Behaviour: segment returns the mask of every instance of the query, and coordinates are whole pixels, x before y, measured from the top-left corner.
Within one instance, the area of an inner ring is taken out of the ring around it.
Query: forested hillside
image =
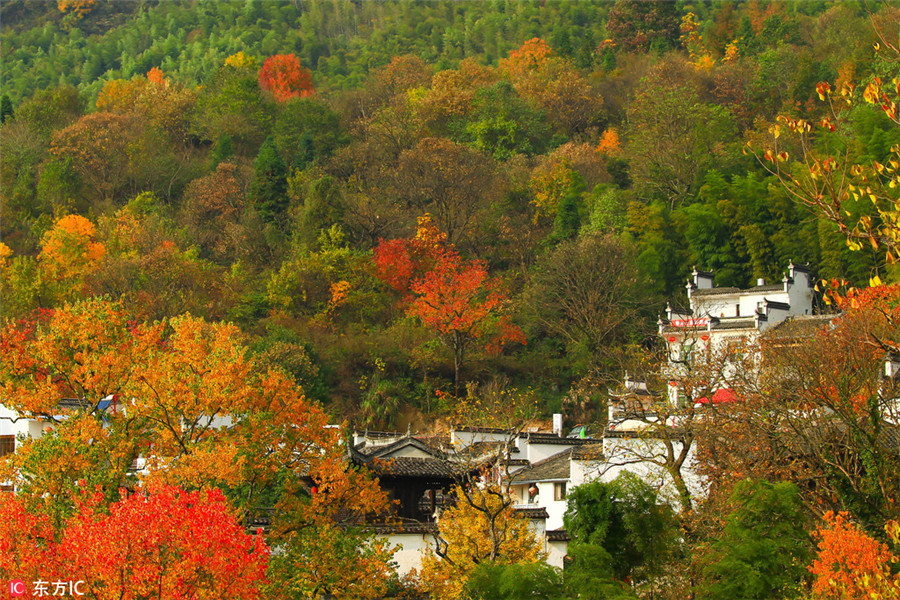
[[[2,4],[2,316],[13,319],[90,296],[118,301],[138,320],[164,319],[185,313],[238,324],[261,360],[284,368],[333,414],[361,425],[394,426],[445,411],[452,396],[516,387],[536,397],[544,413],[562,409],[574,422],[600,417],[606,386],[653,344],[656,316],[669,300],[680,303],[691,266],[714,270],[718,285],[748,286],[759,278],[779,282],[789,260],[809,264],[816,276],[862,283],[885,271],[884,248],[851,251],[837,225],[793,197],[759,159],[780,114],[819,121],[829,109],[816,92],[816,83],[867,82],[874,72],[888,81],[898,66],[875,51],[876,31],[894,31],[894,6],[844,2],[308,2],[110,2],[75,0],[42,3],[11,0]],[[880,108],[860,101],[844,111],[839,129],[812,142],[838,148],[852,159],[886,162],[899,132]],[[877,214],[862,200],[843,209],[856,218]]]

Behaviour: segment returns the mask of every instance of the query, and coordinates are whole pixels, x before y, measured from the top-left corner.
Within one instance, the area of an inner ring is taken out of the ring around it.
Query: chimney
[[[757,281],[757,286],[762,286],[766,285],[765,280],[764,278],[758,278]]]

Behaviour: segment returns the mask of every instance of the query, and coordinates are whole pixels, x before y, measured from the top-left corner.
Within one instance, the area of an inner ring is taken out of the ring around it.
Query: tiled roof
[[[399,523],[390,523],[368,524],[364,526],[364,529],[373,533],[380,534],[437,534],[437,524],[428,522],[401,522]]]
[[[572,453],[571,449],[565,451],[533,464],[514,474],[511,479],[513,483],[528,483],[542,481],[560,481],[570,479],[570,466]]]
[[[565,529],[559,529],[555,530],[547,530],[546,535],[548,541],[569,541],[570,537]]]
[[[554,434],[530,433],[526,435],[526,439],[529,443],[538,444],[563,445],[574,446],[592,444],[598,441],[590,438],[576,438],[560,437]]]
[[[596,442],[591,445],[585,445],[577,447],[571,449],[571,455],[573,460],[601,460],[605,456],[603,455],[602,442]]]
[[[698,295],[703,296],[707,295],[728,294],[738,293],[741,292],[741,289],[736,287],[715,287],[717,288],[694,289],[691,290],[691,295]]]
[[[719,322],[713,325],[713,329],[719,330],[742,329],[756,329],[756,321],[753,319],[720,319]]]
[[[571,473],[570,465],[572,460],[599,460],[603,458],[602,443],[595,440],[578,440],[587,443],[571,448],[540,461],[536,462],[512,475],[511,480],[514,484],[547,481],[561,481],[570,479]]]
[[[545,519],[549,518],[546,508],[541,507],[519,506],[514,506],[513,509],[515,514],[529,519]]]
[[[771,300],[766,300],[765,302],[766,306],[778,309],[786,310],[790,310],[790,304]]]
[[[367,463],[368,468],[378,475],[386,475],[412,477],[435,477],[451,479],[458,477],[464,473],[465,469],[460,466],[443,459],[433,458],[424,458],[402,457],[380,459],[376,457]]]
[[[508,434],[513,433],[507,429],[487,427],[457,427],[456,431],[462,432],[477,433],[489,433],[504,434]]]
[[[735,287],[719,287],[700,289],[691,289],[691,295],[705,296],[710,295],[739,294],[755,294],[769,292],[784,291],[783,284],[768,284],[770,285],[755,286],[748,289],[743,289]]]
[[[768,285],[756,286],[744,291],[750,293],[765,292],[784,291],[784,288],[782,284],[770,284]]]
[[[77,410],[88,410],[93,408],[93,403],[85,399],[71,398],[64,398],[59,400],[58,405],[60,409]]]
[[[833,319],[839,315],[804,315],[798,316],[790,317],[768,330],[765,335],[765,339],[779,339],[777,340],[807,338],[828,327]]]
[[[377,457],[383,457],[399,449],[409,446],[411,446],[436,458],[444,458],[443,453],[422,441],[413,437],[404,437],[404,438],[385,445],[372,447],[371,451],[365,453]]]
[[[520,450],[513,445],[498,441],[480,441],[469,445],[457,452],[453,454],[454,459],[465,461],[472,461],[479,462],[488,459],[492,461],[499,457],[508,453],[518,453]]]

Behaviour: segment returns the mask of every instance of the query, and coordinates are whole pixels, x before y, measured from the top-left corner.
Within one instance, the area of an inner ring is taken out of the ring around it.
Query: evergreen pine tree
[[[0,123],[5,123],[8,119],[12,117],[14,112],[11,100],[7,94],[3,94],[0,98]]]
[[[250,195],[255,205],[265,220],[271,222],[280,220],[288,207],[287,186],[287,168],[275,145],[271,135],[265,141],[261,147],[255,163],[255,174],[250,191]]]

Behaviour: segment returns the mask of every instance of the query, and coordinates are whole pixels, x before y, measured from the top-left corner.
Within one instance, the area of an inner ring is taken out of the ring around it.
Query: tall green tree
[[[266,221],[273,222],[281,220],[288,206],[287,181],[288,169],[270,135],[262,145],[255,161],[255,173],[250,189],[251,199]]]
[[[800,595],[798,583],[802,581],[811,552],[811,541],[806,529],[808,517],[803,508],[798,487],[790,482],[773,484],[762,480],[746,480],[737,484],[730,500],[736,507],[726,518],[724,531],[711,547],[712,560],[708,562],[703,570],[707,583],[700,597],[710,600],[729,600],[733,599],[760,600],[794,598]]]
[[[572,539],[570,547],[573,558],[572,575],[582,586],[586,580],[597,579],[597,575],[605,571],[615,579],[636,582],[651,581],[658,576],[678,545],[678,533],[673,509],[660,500],[656,491],[635,475],[625,472],[610,483],[597,480],[574,488],[567,496],[567,511],[564,518],[565,527]]]

